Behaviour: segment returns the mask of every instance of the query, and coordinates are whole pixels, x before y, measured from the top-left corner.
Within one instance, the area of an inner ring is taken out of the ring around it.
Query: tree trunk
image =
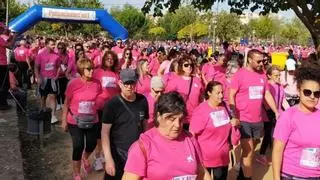
[[[312,35],[312,38],[316,48],[320,45],[320,34],[315,34],[317,35]]]

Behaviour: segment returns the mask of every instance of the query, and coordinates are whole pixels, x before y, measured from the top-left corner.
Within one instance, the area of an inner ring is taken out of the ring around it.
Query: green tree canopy
[[[135,38],[140,37],[147,33],[149,22],[145,15],[138,9],[134,7],[129,5],[125,5],[122,9],[114,8],[110,10],[110,14],[121,24],[128,30],[129,34],[130,37]]]
[[[285,10],[292,9],[298,17],[309,30],[315,44],[318,45],[320,44],[320,0],[257,0],[246,0],[230,1],[228,0],[228,4],[231,8],[230,11],[235,13],[240,14],[245,10],[250,9],[252,12],[258,10],[261,14],[265,15],[271,12],[277,13],[281,10]],[[163,15],[163,9],[168,9],[169,12],[173,12],[178,9],[182,1],[180,0],[146,0],[142,10],[145,13],[149,12],[153,7],[153,12],[154,16],[159,16]],[[190,0],[191,4],[195,7],[201,10],[210,10],[214,3],[219,2],[226,2],[227,0],[207,0],[203,1],[195,0]]]
[[[174,36],[176,37],[179,30],[180,30],[186,26],[191,24],[195,22],[197,18],[197,13],[196,9],[191,6],[182,6],[184,7],[180,7],[175,13],[168,13],[158,20],[158,25],[164,28],[169,36]]]
[[[165,35],[166,31],[163,27],[155,27],[150,29],[149,28],[148,32],[151,36],[156,37],[161,37]]]
[[[9,0],[9,21],[20,15],[22,13],[28,8],[26,4],[22,4],[18,2],[15,0]],[[5,22],[6,16],[6,1],[4,0],[2,0],[0,4],[0,22]]]
[[[255,35],[256,36],[261,39],[271,39],[273,35],[277,34],[276,33],[279,29],[276,28],[276,23],[275,19],[270,18],[272,17],[266,16],[262,16],[259,18],[250,20],[248,26],[251,27],[252,31],[254,31]]]
[[[241,23],[238,16],[236,14],[232,13],[228,13],[225,11],[223,11],[219,13],[216,18],[216,33],[218,38],[222,41],[228,41],[233,40],[239,37],[241,33]]]
[[[189,37],[192,41],[193,38],[197,38],[208,34],[208,25],[204,24],[200,22],[195,22],[183,28],[178,32],[177,37],[179,39],[185,38]]]

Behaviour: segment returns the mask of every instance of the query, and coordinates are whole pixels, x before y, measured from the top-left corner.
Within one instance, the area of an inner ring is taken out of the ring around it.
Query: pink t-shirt
[[[131,63],[128,68],[136,70],[134,69],[137,69],[137,61],[133,59],[132,58]],[[125,69],[126,68],[125,65],[125,59],[120,59],[119,61],[119,65],[121,69]]]
[[[183,123],[189,123],[190,117],[191,116],[194,109],[199,105],[200,101],[201,94],[203,89],[203,86],[201,80],[197,77],[193,77],[193,81],[190,94],[188,99],[186,99],[188,94],[191,81],[191,79],[187,80],[183,78],[185,77],[179,76],[174,76],[167,82],[166,87],[166,92],[172,91],[176,91],[180,93],[186,101],[188,114],[189,114],[188,118],[184,119],[187,120]]]
[[[216,65],[215,67],[214,65],[214,71],[215,73],[213,79],[215,81],[219,81],[217,82],[223,83],[225,78],[226,69],[220,65]]]
[[[40,49],[40,47],[34,47],[29,49],[29,53],[30,61],[34,61],[36,59],[36,55],[37,56]]]
[[[100,82],[102,89],[101,93],[97,96],[96,103],[97,108],[98,110],[102,110],[106,101],[110,100],[113,96],[119,94],[120,90],[118,86],[119,77],[118,74],[115,73],[109,70],[105,70],[101,68],[97,68],[99,69],[95,69],[93,73],[93,79],[98,80],[96,81]]]
[[[0,65],[7,65],[7,60],[6,49],[5,44],[6,46],[6,40],[4,40],[4,39],[0,37]]]
[[[65,94],[67,99],[68,98],[70,102],[69,110],[75,115],[82,114],[96,115],[96,120],[93,122],[98,122],[97,108],[96,101],[97,96],[101,93],[101,87],[99,83],[100,82],[92,81],[85,82],[80,78],[76,78],[71,81],[70,81],[68,85]],[[70,124],[76,125],[76,123],[72,116],[70,112],[68,112],[67,118],[67,122]]]
[[[284,98],[285,98],[284,94],[284,90],[282,86],[278,84],[274,84],[268,83],[268,85],[270,92],[272,95],[274,99],[278,109],[278,112],[282,112],[282,103]],[[270,109],[270,108],[266,103],[266,109]]]
[[[57,75],[57,70],[60,66],[61,62],[60,58],[58,54],[53,52],[49,52],[47,48],[37,55],[35,63],[40,66],[40,74],[42,77],[51,78],[55,78]]]
[[[240,138],[240,133],[238,129],[232,128],[230,123],[230,119],[226,110],[223,106],[215,108],[210,107],[207,101],[205,101],[198,106],[193,112],[190,124],[190,131],[196,134],[199,145],[202,153],[203,163],[205,167],[211,167],[228,166],[229,162],[229,155],[230,145],[229,138],[233,140],[232,145],[238,145]],[[232,132],[230,137],[230,132]]]
[[[202,73],[203,73],[206,80],[206,81],[210,82],[208,81],[212,81],[215,76],[215,70],[214,66],[211,62],[207,62],[209,63],[204,64],[202,68]]]
[[[165,74],[169,73],[171,62],[172,61],[166,60],[162,62],[159,68],[164,70],[164,74]]]
[[[149,59],[149,72],[154,76],[156,76],[158,72],[158,70],[160,66],[160,64],[157,57]]]
[[[133,173],[141,177],[145,180],[167,180],[176,179],[183,180],[181,179],[195,180],[196,178],[199,166],[201,164],[202,160],[198,144],[194,138],[189,134],[183,131],[179,137],[174,140],[170,140],[164,137],[160,134],[156,128],[153,128],[140,135],[139,141],[143,146],[146,152],[146,158],[144,155],[140,147],[139,142],[136,142],[130,147],[128,157],[125,168],[125,172]]]
[[[132,58],[136,61],[138,61],[138,57],[140,56],[140,52],[137,50],[132,50]]]
[[[57,54],[59,55],[61,64],[60,65],[60,73],[59,77],[65,77],[65,74],[68,68],[68,64],[70,61],[68,54]]]
[[[154,121],[153,123],[154,117],[154,108],[155,102],[156,102],[154,98],[151,94],[152,93],[147,93],[145,96],[147,100],[148,104],[149,115],[149,119],[147,121],[147,130],[148,130],[154,127]]]
[[[229,104],[229,97],[230,93],[229,95],[231,84],[231,79],[224,78],[224,81],[222,82],[223,86],[223,88],[224,102],[227,104]]]
[[[283,155],[281,171],[288,174],[300,177],[320,177],[320,135],[319,131],[320,123],[319,119],[320,115],[320,110],[316,110],[315,112],[308,114],[301,112],[298,105],[290,108],[283,112],[277,122],[274,132],[274,138],[284,143],[285,147]]]
[[[245,68],[241,68],[233,77],[231,83],[231,89],[236,90],[236,95],[235,99],[237,112],[239,116],[241,121],[255,123],[262,122],[262,104],[264,100],[265,91],[268,90],[267,81],[266,77],[263,72],[259,73],[250,71]]]
[[[142,76],[142,78],[141,76],[137,82],[136,88],[136,92],[142,94],[146,94],[150,92],[151,90],[151,84],[150,86],[151,81],[151,77],[149,76]]]
[[[74,77],[76,77],[77,72],[76,61],[75,56],[71,56],[71,59],[69,55],[68,68],[68,69],[71,73],[71,76]]]
[[[94,63],[94,67],[97,68],[101,67],[102,63],[102,55],[101,54],[97,56],[96,56],[93,62]]]
[[[120,48],[117,46],[116,46],[112,48],[112,52],[113,51],[117,54],[118,58],[118,59],[122,59],[123,55],[124,48]]]
[[[28,48],[24,47],[17,47],[14,51],[15,58],[17,62],[26,62],[28,55],[29,57],[29,52],[30,50]]]

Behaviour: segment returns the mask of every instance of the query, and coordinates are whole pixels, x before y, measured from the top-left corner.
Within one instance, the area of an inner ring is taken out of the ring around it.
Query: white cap
[[[286,67],[288,71],[294,71],[296,68],[296,64],[295,60],[291,59],[287,59],[289,60],[286,60]]]

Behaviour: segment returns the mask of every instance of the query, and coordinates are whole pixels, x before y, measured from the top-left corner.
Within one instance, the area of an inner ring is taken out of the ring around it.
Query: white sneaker
[[[58,104],[57,103],[56,110],[57,111],[62,109],[62,105]]]
[[[58,122],[58,118],[57,120],[56,116],[53,115],[51,119],[51,124],[54,124]]]
[[[95,158],[95,160],[93,164],[93,167],[95,171],[99,171],[103,170],[104,166],[103,164],[104,162],[104,158],[102,157],[98,157],[100,158]]]

